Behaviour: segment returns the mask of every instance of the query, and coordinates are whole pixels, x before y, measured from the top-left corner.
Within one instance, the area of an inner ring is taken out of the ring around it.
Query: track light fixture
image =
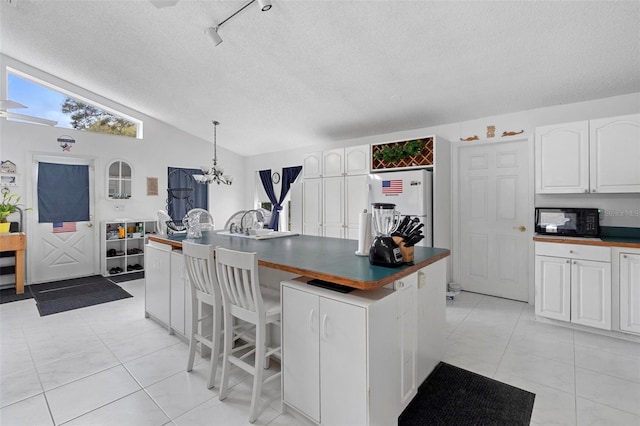
[[[206,29],[205,32],[215,45],[213,46],[218,46],[223,41],[218,32],[219,28],[228,21],[256,1],[256,0],[251,0],[235,12],[221,22],[217,26],[213,26]],[[267,11],[271,9],[272,5],[271,0],[257,0],[258,2],[261,11]]]

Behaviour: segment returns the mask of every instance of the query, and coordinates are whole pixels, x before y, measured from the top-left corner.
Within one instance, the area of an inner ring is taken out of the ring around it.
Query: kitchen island
[[[197,243],[257,253],[261,283],[282,290],[282,333],[271,337],[282,341],[283,355],[283,403],[319,424],[389,425],[397,423],[397,418],[415,395],[419,386],[444,356],[446,324],[445,320],[446,262],[450,253],[448,249],[415,247],[413,263],[394,268],[369,265],[368,257],[356,256],[357,241],[351,240],[300,235],[264,240],[254,240],[245,237],[224,235],[205,231]],[[145,252],[145,280],[146,314],[168,326],[169,330],[185,336],[189,335],[190,316],[189,287],[183,281],[181,246],[187,236],[181,234],[169,236],[150,235]],[[343,293],[307,284],[312,279],[318,279],[354,288],[350,293]]]

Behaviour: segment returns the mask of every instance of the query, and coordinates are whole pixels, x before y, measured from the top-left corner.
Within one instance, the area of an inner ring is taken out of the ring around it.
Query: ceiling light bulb
[[[209,27],[205,32],[209,38],[213,41],[214,45],[214,46],[218,46],[223,41],[217,31],[219,27]]]
[[[261,11],[267,11],[271,9],[272,7],[272,5],[271,0],[258,0],[259,5],[261,9]]]

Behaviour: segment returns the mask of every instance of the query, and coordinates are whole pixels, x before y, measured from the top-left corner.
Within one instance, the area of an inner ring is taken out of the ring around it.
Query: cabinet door
[[[185,294],[191,295],[189,292],[185,293],[185,276],[183,255],[179,252],[171,252],[170,279],[170,298],[171,302],[170,311],[171,311],[170,322],[171,328],[175,331],[186,336],[186,330],[185,326],[187,321],[190,321],[190,317],[186,319],[185,312],[185,303],[191,303],[191,299],[185,299]]]
[[[626,331],[640,333],[640,254],[620,254],[620,329]]]
[[[318,178],[322,176],[322,152],[313,152],[306,155],[303,160],[302,178]]]
[[[146,261],[147,268],[145,272],[145,311],[164,323],[168,326],[170,323],[170,280],[171,246],[163,244],[154,243],[154,245],[148,244],[145,251]]]
[[[640,193],[640,114],[609,118],[590,121],[590,160],[591,192],[617,193]]]
[[[535,256],[535,313],[537,315],[559,320],[567,321],[571,320],[570,307],[571,309],[571,259],[543,256]]]
[[[323,178],[323,225],[325,237],[344,238],[345,234],[344,179],[344,177]]]
[[[323,152],[323,177],[330,177],[343,176],[344,170],[344,149],[340,148]]]
[[[370,170],[370,145],[362,145],[360,146],[349,147],[344,149],[345,175],[359,175],[368,174]]]
[[[303,184],[302,198],[303,200],[302,210],[303,222],[303,234],[318,236],[322,236],[322,178],[316,179],[304,179]]]
[[[571,321],[574,323],[609,330],[611,329],[611,263],[582,260],[573,260],[571,267]]]
[[[367,389],[366,310],[361,307],[320,297],[320,367],[321,411],[320,423],[328,425],[367,425]]]
[[[354,176],[347,176],[345,179],[345,213],[347,229],[345,238],[358,240],[359,220],[359,215],[364,209],[368,209],[368,186],[367,175],[358,175]]]
[[[587,121],[577,122],[536,128],[535,147],[536,193],[580,193],[589,192],[589,134]]]
[[[416,368],[417,334],[417,273],[415,273],[395,282],[395,288],[398,292],[399,314],[400,377],[401,388],[400,391],[400,411],[404,410],[417,392],[417,386],[416,382],[417,374]]]
[[[447,259],[442,259],[429,265],[418,272],[418,281],[417,302],[418,306],[417,351],[417,386],[421,384],[445,356],[446,327],[446,299],[445,295],[447,279]]]
[[[319,297],[287,286],[282,286],[282,320],[283,374],[283,392],[285,402],[293,406],[317,422],[320,422],[320,356],[318,331],[319,327]]]

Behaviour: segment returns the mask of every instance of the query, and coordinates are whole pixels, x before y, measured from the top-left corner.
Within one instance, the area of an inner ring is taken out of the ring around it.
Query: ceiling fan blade
[[[49,120],[31,116],[4,111],[0,111],[0,117],[11,118],[18,120],[26,121],[45,125],[54,126],[58,124],[57,121]]]
[[[0,110],[7,111],[5,110],[12,109],[22,108],[26,108],[28,107],[22,104],[8,99],[3,99],[5,100],[0,100]]]

